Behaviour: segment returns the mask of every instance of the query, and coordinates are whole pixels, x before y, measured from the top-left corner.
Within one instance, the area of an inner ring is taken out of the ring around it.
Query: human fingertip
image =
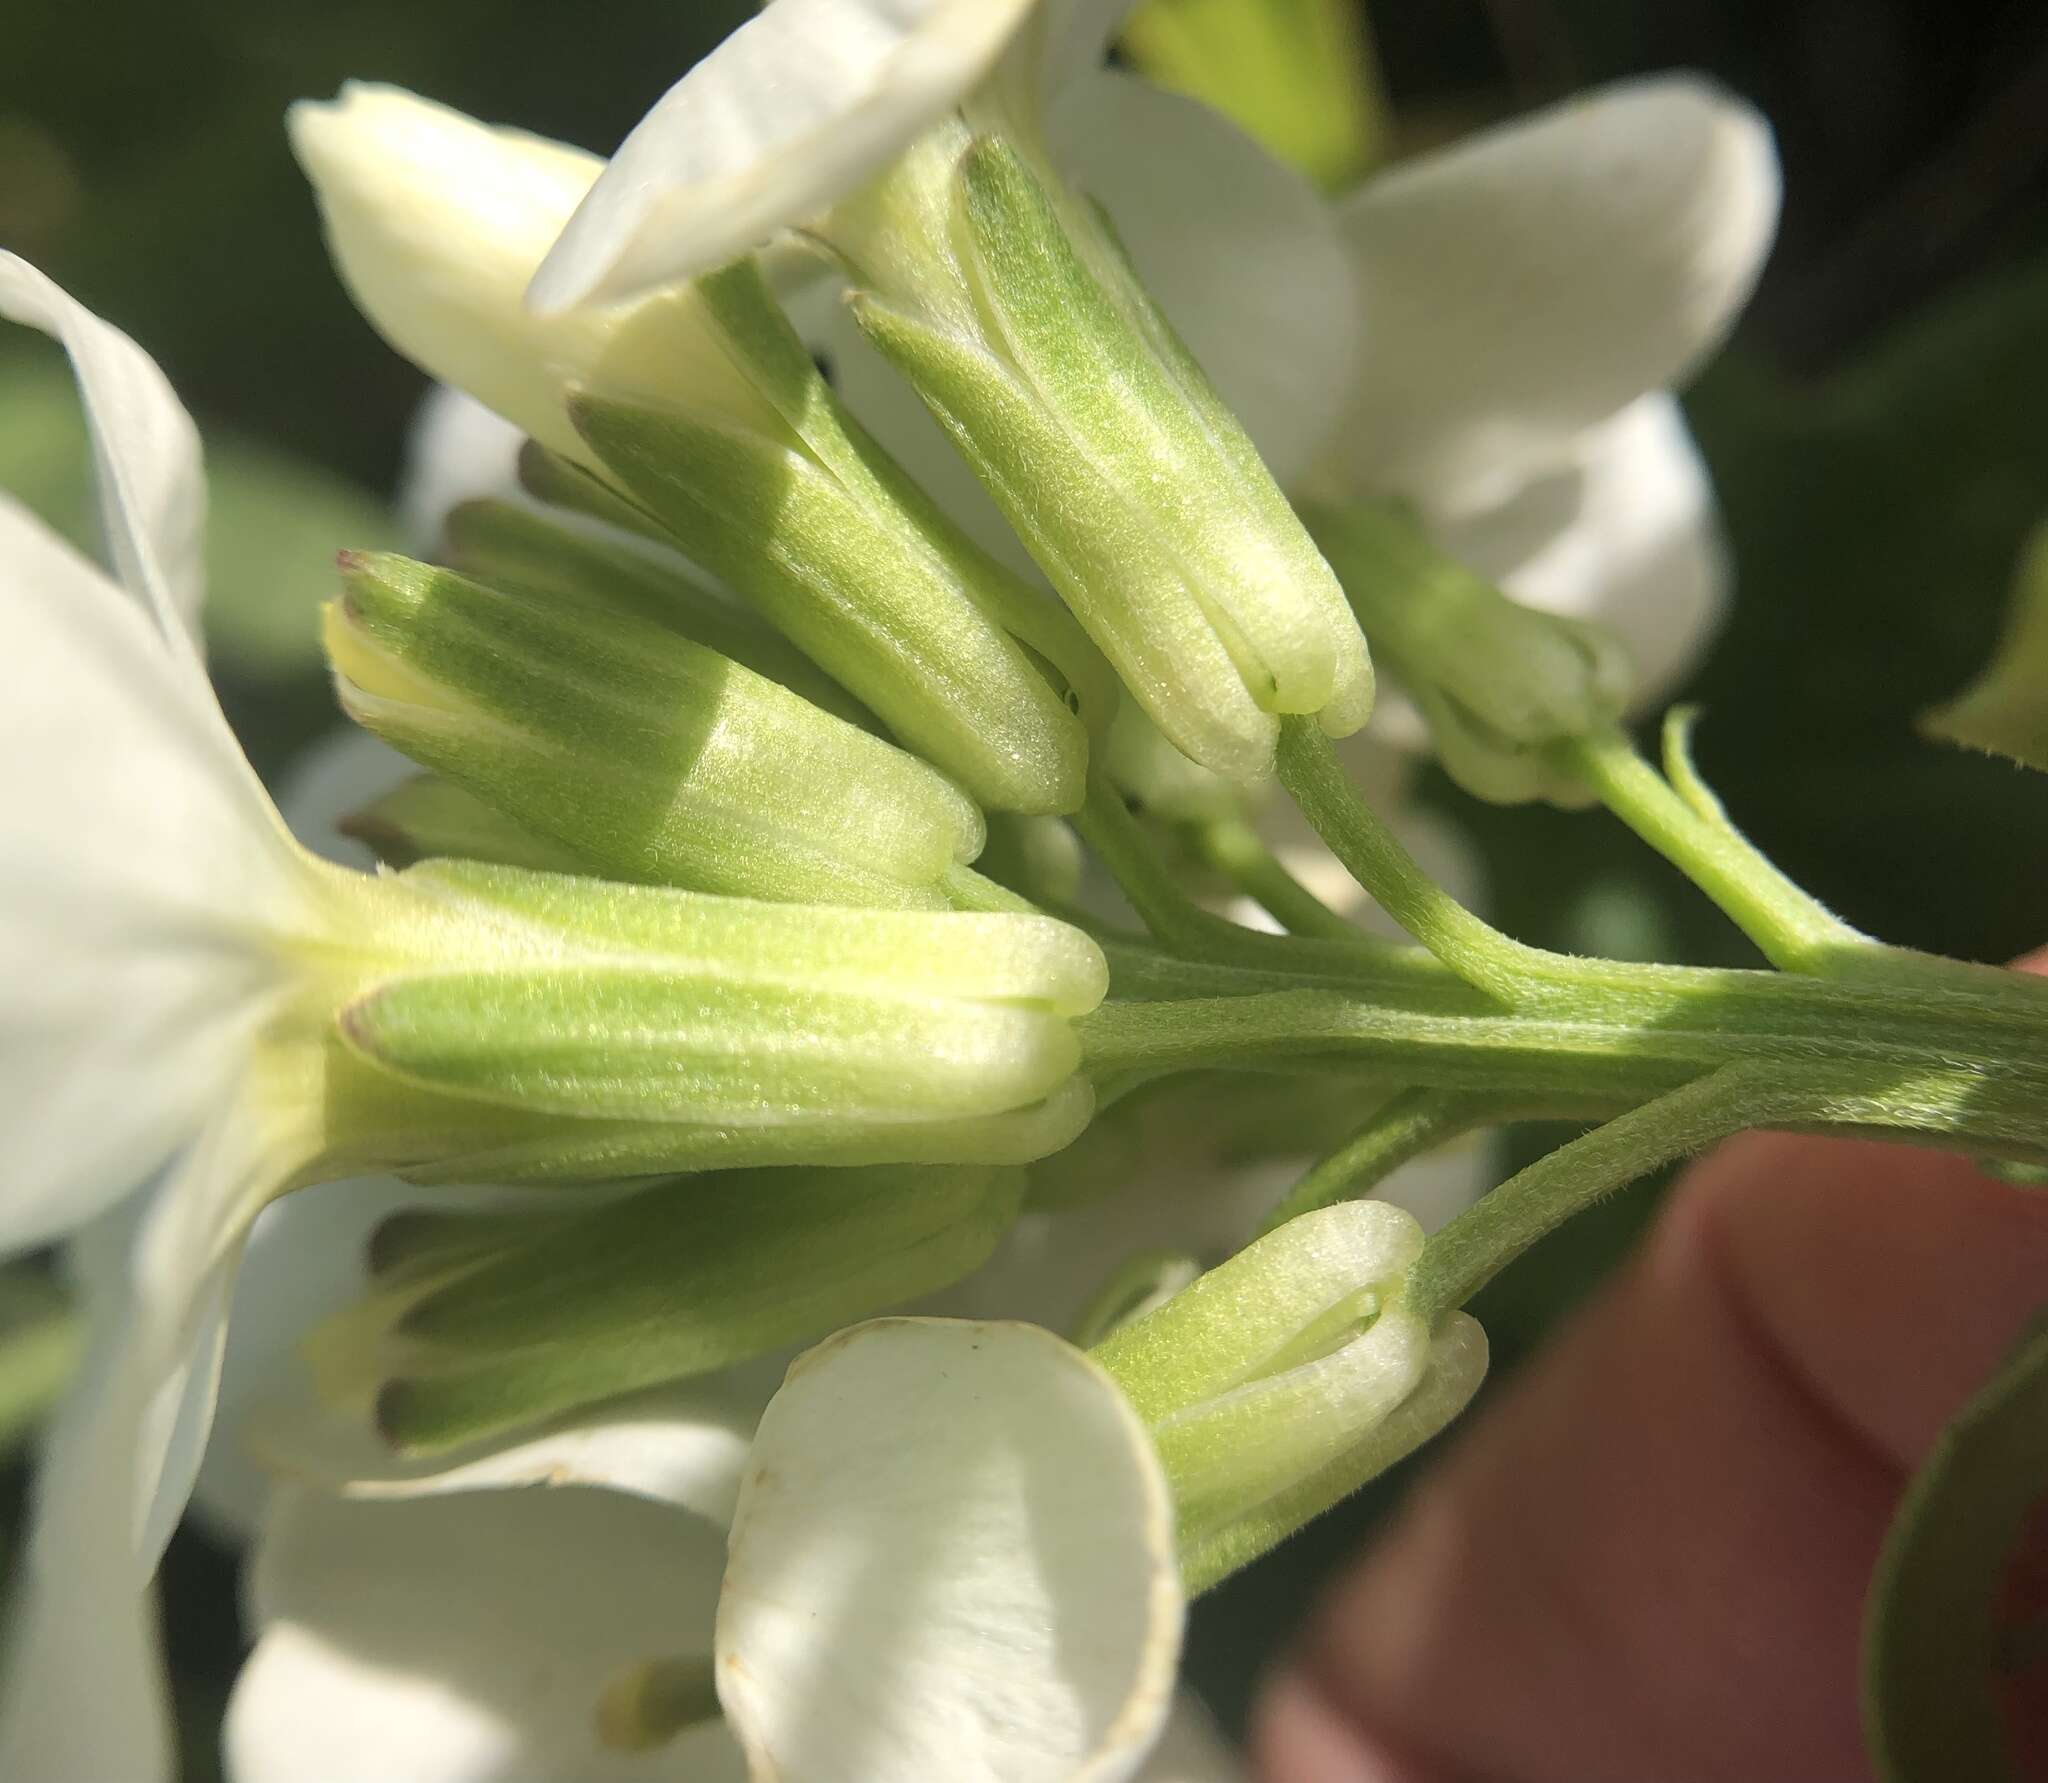
[[[1449,1783],[1439,1772],[1419,1767],[1386,1748],[1330,1698],[1306,1669],[1290,1663],[1269,1681],[1255,1709],[1250,1742],[1255,1772],[1261,1783]]]

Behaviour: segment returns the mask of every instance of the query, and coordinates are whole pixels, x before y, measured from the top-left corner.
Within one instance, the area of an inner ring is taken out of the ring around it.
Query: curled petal
[[[105,535],[120,583],[148,607],[162,633],[196,659],[196,637],[204,591],[203,547],[205,496],[200,442],[195,427],[154,361],[123,333],[90,313],[35,268],[11,253],[0,252],[0,315],[57,338],[71,359],[91,426]]]
[[[1753,109],[1701,80],[1679,76],[1616,84],[1375,178],[1342,207],[1360,275],[1366,345],[1349,415],[1332,443],[1327,477],[1339,491],[1471,504],[1501,496],[1569,455],[1574,436],[1649,392],[1680,382],[1719,341],[1752,288],[1777,224],[1781,182],[1770,129]]]
[[[800,1359],[763,1418],[734,1522],[716,1640],[719,1693],[757,1779],[807,1783],[858,1776],[866,1783],[1077,1783],[1133,1777],[1167,1717],[1184,1607],[1173,1562],[1167,1486],[1144,1430],[1110,1379],[1078,1351],[1035,1326],[890,1318],[851,1328]]]
[[[25,1247],[82,1224],[142,1181],[224,1095],[272,984],[272,969],[247,939],[261,923],[288,924],[296,911],[294,869],[270,810],[195,669],[177,660],[145,612],[27,514],[0,498],[0,650],[11,684],[0,740],[20,768],[0,809],[0,980],[9,990],[0,1018],[0,1248]]]
[[[1031,0],[775,0],[674,85],[630,134],[570,221],[529,286],[528,302],[542,314],[619,299],[709,270],[761,243],[778,229],[804,223],[873,175],[977,85],[1031,9]]]

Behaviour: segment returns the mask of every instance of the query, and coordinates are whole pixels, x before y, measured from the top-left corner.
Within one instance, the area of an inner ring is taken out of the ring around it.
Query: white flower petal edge
[[[0,316],[41,330],[63,344],[82,389],[93,440],[106,538],[121,582],[144,597],[166,635],[194,641],[204,594],[203,560],[205,504],[200,445],[194,425],[155,363],[123,333],[93,315],[39,271],[11,253],[0,252]]]
[[[1336,489],[1473,505],[1500,497],[1570,452],[1575,435],[1649,392],[1679,382],[1720,339],[1752,288],[1775,229],[1782,189],[1771,131],[1754,109],[1699,78],[1671,76],[1615,84],[1376,177],[1340,208],[1357,256],[1367,344],[1349,418],[1333,442],[1325,479]]]
[[[798,1360],[762,1419],[735,1517],[716,1637],[719,1697],[760,1783],[824,1783],[856,1775],[868,1783],[1109,1783],[1135,1775],[1169,1712],[1184,1609],[1175,1566],[1168,1485],[1145,1432],[1119,1390],[1089,1358],[1036,1326],[887,1318],[848,1329]]]
[[[708,270],[758,245],[778,228],[803,222],[870,178],[979,83],[1032,10],[1033,0],[774,0],[678,81],[628,136],[533,278],[528,302],[542,314],[618,299]]]
[[[196,657],[166,636],[142,608],[17,506],[0,497],[0,653],[9,675],[4,737],[12,769],[0,808],[0,1061],[0,1249],[26,1248],[78,1226],[139,1185],[226,1090],[269,988],[259,963],[237,956],[223,910],[288,908],[292,889],[280,869],[275,822],[206,690]]]
[[[284,1493],[267,1523],[250,1579],[251,1612],[263,1632],[231,1698],[223,1744],[232,1783],[480,1783],[616,1783],[655,1777],[719,1783],[745,1775],[739,1752],[715,1717],[650,1750],[629,1750],[602,1739],[597,1711],[607,1686],[640,1663],[705,1657],[724,1555],[716,1527],[621,1493],[541,1488],[399,1504],[356,1504],[316,1494]]]
[[[47,1437],[36,1481],[33,1528],[9,1612],[9,1668],[0,1708],[0,1776],[83,1783],[111,1777],[139,1783],[171,1774],[169,1727],[146,1583],[196,1472],[219,1365],[228,1291],[240,1243],[236,1205],[242,1193],[270,1186],[244,1131],[247,1117],[230,1106],[133,1223],[117,1212],[90,1242],[113,1250],[120,1261],[91,1270],[85,1299],[92,1341]]]
[[[196,435],[146,355],[10,255],[0,258],[5,310],[65,339],[91,411],[118,587],[13,503],[0,503],[0,652],[11,676],[3,740],[18,771],[0,811],[0,1145],[0,1247],[19,1248],[100,1222],[85,1250],[88,1356],[49,1434],[20,1588],[10,1604],[9,1672],[0,1711],[0,1776],[153,1778],[168,1770],[168,1740],[144,1594],[149,1573],[196,1468],[213,1390],[228,1281],[248,1218],[275,1181],[272,1121],[235,1091],[249,1042],[282,984],[259,939],[305,920],[299,862],[211,696],[183,602],[198,596],[189,556],[201,519]],[[133,1217],[105,1213],[183,1146],[186,1152]]]

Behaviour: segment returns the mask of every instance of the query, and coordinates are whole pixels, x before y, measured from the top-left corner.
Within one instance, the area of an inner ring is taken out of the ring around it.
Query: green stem
[[[1870,940],[1834,916],[1771,863],[1719,811],[1718,801],[1688,799],[1645,761],[1619,730],[1561,742],[1554,750],[1561,764],[1580,777],[1629,828],[1687,875],[1748,936],[1771,963],[1790,972],[1828,971],[1847,953],[1878,952]]]
[[[1505,1266],[1571,1217],[1645,1174],[1751,1127],[1862,1128],[1887,1126],[1926,1093],[1926,1085],[1895,1069],[1865,1066],[1810,1067],[1791,1076],[1778,1064],[1752,1061],[1730,1064],[1626,1113],[1548,1154],[1494,1190],[1431,1238],[1409,1279],[1408,1302],[1432,1326],[1446,1313],[1463,1305]]]
[[[1354,943],[1362,936],[1359,927],[1323,903],[1278,860],[1250,825],[1237,818],[1219,818],[1188,827],[1201,857],[1292,934]]]
[[[1277,758],[1279,778],[1324,842],[1382,908],[1458,976],[1504,1004],[1523,1001],[1534,983],[1571,971],[1573,961],[1518,943],[1471,913],[1433,881],[1384,823],[1360,801],[1330,742],[1312,718],[1290,717],[1282,722]]]
[[[1247,930],[1199,906],[1173,876],[1113,787],[1099,777],[1091,780],[1087,802],[1071,821],[1098,855],[1151,933],[1170,951],[1195,961],[1301,977],[1323,977],[1366,984],[1427,981],[1441,972],[1420,950],[1397,945],[1353,929],[1341,942],[1324,938],[1276,936]]]
[[[1404,1164],[1467,1132],[1514,1116],[1520,1106],[1485,1093],[1410,1088],[1379,1108],[1349,1139],[1310,1169],[1267,1216],[1260,1229],[1261,1235],[1301,1215],[1342,1201],[1363,1197]]]

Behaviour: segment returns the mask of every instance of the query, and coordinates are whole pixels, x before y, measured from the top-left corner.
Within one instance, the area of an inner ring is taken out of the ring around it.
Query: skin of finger
[[[1721,1150],[1682,1183],[1647,1250],[1449,1455],[1384,1541],[1332,1595],[1262,1703],[1254,1746],[1269,1783],[1438,1783],[1442,1780],[1859,1779],[1866,1777],[1854,1702],[1862,1592],[1907,1469],[2023,1328],[2048,1285],[2048,1198],[1986,1179],[1961,1161],[1884,1147],[1759,1135]],[[1427,1756],[1428,1771],[1389,1758],[1394,1747]]]

